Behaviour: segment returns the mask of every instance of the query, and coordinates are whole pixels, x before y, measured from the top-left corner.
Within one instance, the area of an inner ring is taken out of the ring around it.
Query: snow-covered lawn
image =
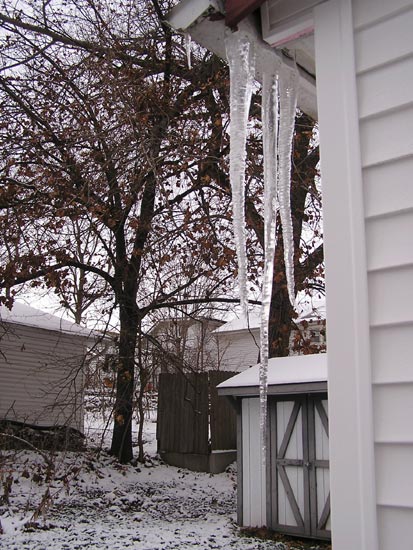
[[[155,423],[148,420],[145,430],[146,447],[151,460],[146,466],[120,466],[109,456],[90,451],[83,453],[57,453],[53,458],[53,467],[48,466],[42,456],[32,451],[20,451],[0,454],[0,518],[3,533],[0,537],[0,548],[15,550],[103,550],[140,549],[144,550],[177,549],[213,549],[236,548],[241,550],[286,548],[283,544],[244,537],[236,525],[236,474],[232,466],[223,474],[213,475],[192,472],[163,464],[156,458]],[[100,437],[94,421],[94,438]]]

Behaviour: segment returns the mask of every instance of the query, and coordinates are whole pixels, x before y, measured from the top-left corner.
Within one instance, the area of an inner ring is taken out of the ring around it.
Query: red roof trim
[[[243,19],[258,8],[263,4],[265,0],[226,0],[225,8],[226,12],[225,20],[225,24],[230,27],[233,28]]]

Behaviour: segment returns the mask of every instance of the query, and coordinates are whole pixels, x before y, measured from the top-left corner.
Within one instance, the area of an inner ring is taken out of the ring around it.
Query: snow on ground
[[[81,453],[55,453],[51,467],[46,461],[50,455],[43,457],[33,451],[0,452],[0,520],[3,533],[0,537],[0,548],[10,550],[114,550],[135,549],[148,550],[223,549],[256,550],[285,549],[284,544],[244,537],[236,525],[236,478],[235,467],[230,467],[227,472],[215,475],[192,472],[163,464],[156,455],[156,424],[152,417],[145,426],[146,449],[150,458],[146,466],[120,466],[107,454],[88,451]],[[89,440],[99,440],[103,437],[94,417],[89,428]]]

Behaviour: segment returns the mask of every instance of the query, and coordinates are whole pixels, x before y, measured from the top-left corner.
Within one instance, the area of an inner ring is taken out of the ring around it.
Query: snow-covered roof
[[[327,354],[315,354],[313,355],[301,355],[269,359],[268,374],[268,386],[291,384],[298,384],[318,382],[327,382]],[[260,385],[259,378],[259,369],[260,365],[258,364],[228,379],[217,386],[219,389],[230,388],[239,388],[256,387]]]
[[[258,329],[260,324],[260,318],[259,313],[255,312],[250,312],[247,320],[244,315],[239,318],[235,318],[219,327],[213,331],[214,333],[231,332],[235,332],[247,329]]]
[[[74,334],[85,337],[93,337],[95,333],[91,330],[51,314],[19,302],[15,301],[10,311],[5,305],[0,305],[0,321],[15,324],[30,326],[47,330],[66,333],[70,334]]]
[[[258,311],[250,311],[248,317],[242,316],[234,319],[226,323],[214,330],[214,333],[220,333],[235,332],[249,329],[254,330],[259,329],[260,323],[260,315]],[[302,321],[325,319],[325,302],[320,302],[320,303],[311,307],[310,306],[302,311],[295,323],[299,323]]]

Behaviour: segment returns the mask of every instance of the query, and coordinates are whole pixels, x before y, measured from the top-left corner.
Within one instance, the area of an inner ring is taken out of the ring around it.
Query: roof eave
[[[227,32],[231,32],[226,25],[224,11],[219,5],[217,1],[211,0],[181,0],[171,11],[167,17],[166,22],[176,30],[190,34],[193,40],[222,58],[226,60],[225,37]],[[313,118],[317,120],[317,107],[315,78],[299,67],[300,83],[298,102],[299,108]],[[279,57],[285,65],[292,66],[294,62],[280,51],[275,50],[263,41],[260,33],[257,28],[257,21],[253,15],[249,15],[238,24],[238,30],[248,33],[260,46],[263,52]],[[260,55],[257,60],[256,73],[257,80],[262,80],[263,66],[267,59],[266,55]]]

